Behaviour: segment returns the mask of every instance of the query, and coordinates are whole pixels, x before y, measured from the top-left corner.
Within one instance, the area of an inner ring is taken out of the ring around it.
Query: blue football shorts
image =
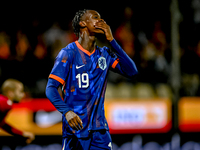
[[[68,137],[63,138],[62,145],[62,150],[112,150],[112,142],[110,134],[107,130],[98,130],[96,131],[92,131],[90,132],[90,136],[87,138],[77,138],[75,135]]]

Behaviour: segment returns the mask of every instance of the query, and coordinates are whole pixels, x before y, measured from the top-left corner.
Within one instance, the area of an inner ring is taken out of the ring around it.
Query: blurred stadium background
[[[110,25],[115,38],[127,53],[135,62],[139,71],[139,75],[134,79],[130,80],[111,72],[109,73],[105,107],[107,117],[113,142],[113,150],[200,150],[200,78],[200,69],[197,67],[200,66],[200,0],[161,0],[148,0],[111,2],[102,1],[74,2],[71,1],[59,2],[38,3],[29,1],[21,3],[17,1],[13,2],[0,2],[0,86],[6,78],[14,78],[23,82],[25,86],[26,96],[22,103],[14,105],[14,109],[9,114],[7,121],[20,129],[30,131],[36,133],[36,139],[32,144],[27,146],[20,138],[11,136],[0,129],[0,148],[4,150],[16,149],[17,150],[50,150],[61,149],[61,116],[50,103],[46,98],[44,93],[47,79],[53,65],[54,60],[60,49],[76,39],[71,26],[71,22],[76,12],[80,9],[93,9],[98,11],[106,22]],[[104,40],[100,38],[99,45],[107,44]]]

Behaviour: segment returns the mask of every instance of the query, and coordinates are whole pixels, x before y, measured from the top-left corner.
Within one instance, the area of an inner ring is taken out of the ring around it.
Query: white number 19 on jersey
[[[79,88],[87,88],[89,85],[89,77],[87,73],[83,73],[81,74],[77,74],[76,77],[78,80]]]

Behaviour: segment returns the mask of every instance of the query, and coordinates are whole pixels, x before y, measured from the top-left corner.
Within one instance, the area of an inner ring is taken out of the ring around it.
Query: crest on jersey
[[[103,57],[100,57],[98,60],[99,69],[100,68],[103,70],[105,70],[107,66],[106,61],[107,60]]]

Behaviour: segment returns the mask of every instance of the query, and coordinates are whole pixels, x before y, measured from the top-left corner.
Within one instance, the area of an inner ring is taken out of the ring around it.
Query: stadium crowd
[[[121,92],[123,97],[167,97],[171,98],[173,93],[170,86],[171,58],[170,33],[169,22],[170,17],[165,21],[157,19],[152,20],[150,25],[146,26],[140,24],[136,14],[131,7],[125,7],[119,24],[110,24],[115,38],[126,52],[135,62],[139,71],[139,75],[134,80],[128,80],[117,74],[110,72],[109,76],[109,80],[107,93],[107,97],[116,97],[119,89]],[[71,20],[64,24],[55,21],[50,23],[45,27],[40,20],[34,19],[27,24],[16,27],[12,33],[7,30],[0,30],[0,85],[6,78],[14,78],[24,82],[27,97],[45,97],[44,92],[48,77],[54,62],[54,60],[59,51],[69,43],[75,41],[76,37],[71,26]],[[195,68],[200,64],[200,39],[196,37],[200,29],[198,20],[194,20],[189,24],[186,16],[180,24],[180,46],[181,76],[181,85],[180,96],[196,96],[200,95],[199,84],[200,86],[200,70]],[[194,29],[193,31],[184,32],[186,27]]]

